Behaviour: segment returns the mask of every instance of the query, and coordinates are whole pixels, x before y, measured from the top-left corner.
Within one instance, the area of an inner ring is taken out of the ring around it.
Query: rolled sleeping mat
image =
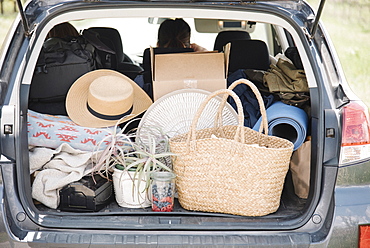
[[[303,109],[285,104],[279,101],[277,101],[270,106],[266,111],[268,124],[268,134],[279,137],[284,138],[290,141],[294,144],[294,150],[298,149],[302,145],[305,140],[307,132],[308,121],[308,117],[306,113]],[[258,131],[261,123],[261,116],[252,129]]]

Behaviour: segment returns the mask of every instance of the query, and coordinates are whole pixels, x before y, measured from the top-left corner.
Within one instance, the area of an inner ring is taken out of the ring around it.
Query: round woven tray
[[[169,138],[181,134],[188,132],[194,116],[200,105],[211,92],[199,89],[181,89],[165,95],[154,102],[147,110],[140,121],[137,132],[137,137],[145,137],[145,132],[156,130],[161,130],[162,134],[166,134]],[[215,119],[220,103],[222,97],[217,97],[212,99],[206,107],[199,119],[197,126],[197,129],[201,129],[214,127],[215,123]],[[236,112],[230,104],[226,103],[222,113],[222,125],[237,125],[238,121],[238,117]]]

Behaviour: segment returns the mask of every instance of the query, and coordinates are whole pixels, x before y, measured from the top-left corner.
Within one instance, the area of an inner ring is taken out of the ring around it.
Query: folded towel
[[[294,144],[294,150],[298,149],[302,145],[305,140],[307,132],[308,121],[308,117],[305,111],[297,107],[288,105],[279,101],[274,103],[266,110],[268,125],[268,134],[271,135],[276,136],[287,139]],[[262,118],[260,118],[253,127],[253,130],[259,131]]]

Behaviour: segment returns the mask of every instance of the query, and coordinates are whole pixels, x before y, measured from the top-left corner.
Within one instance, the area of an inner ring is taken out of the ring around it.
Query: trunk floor
[[[51,213],[49,214],[56,213],[59,215],[65,213],[66,215],[78,213],[80,214],[97,215],[126,215],[130,216],[135,215],[144,215],[148,216],[153,215],[173,215],[184,216],[191,217],[189,216],[206,217],[217,217],[242,219],[255,218],[257,217],[251,217],[234,215],[218,213],[200,212],[192,211],[187,210],[181,207],[177,199],[175,198],[174,210],[171,212],[152,212],[151,207],[143,208],[125,208],[118,205],[113,196],[112,202],[97,212],[69,211],[63,211],[56,209],[51,209],[39,203],[37,204],[35,203],[36,208],[44,214]],[[297,197],[294,193],[293,188],[291,184],[289,179],[285,184],[284,189],[282,193],[280,206],[278,210],[274,213],[264,216],[256,218],[273,219],[291,219],[296,217],[302,215],[306,207],[307,200]]]

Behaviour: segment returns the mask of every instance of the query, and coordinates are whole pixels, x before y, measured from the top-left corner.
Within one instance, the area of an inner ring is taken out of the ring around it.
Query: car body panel
[[[29,33],[22,31],[21,18],[17,19],[3,47],[3,52],[0,61],[0,83],[8,86],[1,93],[3,103],[1,121],[2,158],[0,163],[3,180],[0,190],[0,234],[6,241],[0,241],[0,245],[15,247],[94,247],[216,247],[235,247],[239,246],[268,247],[357,247],[358,225],[370,223],[370,203],[369,194],[370,188],[369,161],[345,167],[339,167],[341,120],[341,107],[352,100],[357,100],[348,87],[333,47],[323,26],[319,25],[316,33],[310,37],[315,14],[309,6],[300,1],[254,1],[242,3],[230,1],[205,1],[199,2],[161,1],[146,2],[142,1],[31,1],[24,11],[30,29]],[[149,217],[134,213],[119,215],[109,212],[97,214],[61,213],[57,211],[49,213],[30,207],[31,197],[27,188],[17,187],[20,182],[30,184],[28,165],[29,161],[28,154],[20,152],[27,146],[26,115],[25,113],[30,81],[42,44],[49,30],[56,24],[67,20],[89,18],[92,12],[95,18],[105,17],[140,16],[197,16],[213,18],[219,14],[224,19],[244,19],[246,12],[251,20],[268,21],[284,28],[291,33],[300,54],[307,54],[302,59],[310,88],[312,107],[312,123],[313,143],[312,155],[316,178],[312,180],[314,191],[310,196],[310,207],[304,208],[301,215],[288,218],[281,217],[260,218],[256,225],[255,218],[247,219],[243,222],[215,222],[206,214],[198,214],[195,218],[185,213],[166,215],[158,215],[148,212]],[[14,133],[4,134],[4,125],[12,125]],[[331,137],[324,136],[328,129],[334,129],[337,136]],[[90,224],[92,219],[99,227]],[[353,239],[343,238],[349,236]]]

